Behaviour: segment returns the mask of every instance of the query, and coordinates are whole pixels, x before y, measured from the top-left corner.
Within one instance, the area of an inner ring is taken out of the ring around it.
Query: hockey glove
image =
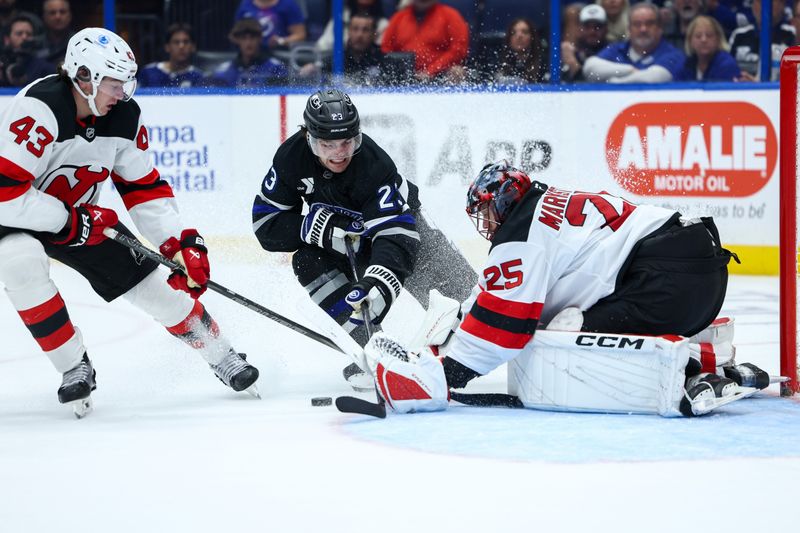
[[[117,214],[113,210],[84,203],[77,207],[67,206],[69,214],[66,224],[58,233],[54,234],[51,240],[54,244],[72,246],[97,245],[107,238],[103,233],[104,228],[115,226],[119,222]]]
[[[203,239],[195,229],[186,229],[182,231],[180,241],[172,236],[160,246],[160,252],[166,257],[180,264],[183,270],[174,270],[168,279],[168,283],[173,289],[186,291],[191,297],[196,299],[204,293],[207,288],[207,283],[210,277],[210,268],[207,255],[207,249]]]
[[[312,204],[308,213],[305,217],[301,226],[301,239],[308,244],[314,245],[324,249],[346,255],[345,238],[350,238],[354,253],[359,252],[361,243],[359,237],[364,233],[364,227],[361,222],[340,214],[335,213],[322,204]]]
[[[376,388],[387,403],[396,413],[403,413],[446,410],[448,406],[449,392],[444,370],[441,361],[432,354],[427,348],[419,354],[410,353],[398,342],[382,333],[376,333],[364,347],[365,355],[374,371]]]
[[[387,314],[390,307],[399,295],[402,287],[397,277],[388,269],[379,265],[371,265],[366,270],[364,277],[358,282],[353,284],[350,291],[345,298],[346,303],[350,305],[355,310],[349,321],[356,324],[363,324],[364,320],[361,311],[362,305],[367,304],[369,308],[372,324],[379,324]]]

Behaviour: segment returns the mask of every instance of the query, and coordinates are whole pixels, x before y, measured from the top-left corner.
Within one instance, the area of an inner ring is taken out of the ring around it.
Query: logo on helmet
[[[341,93],[343,94],[343,98],[346,104],[348,105],[352,105],[352,103],[347,93]]]
[[[109,41],[108,37],[104,35],[100,35],[97,40],[98,44],[104,46],[108,45],[110,41]]]
[[[320,99],[318,95],[316,94],[311,97],[310,101],[310,105],[313,109],[317,109],[321,108],[322,104]]]
[[[127,56],[131,61],[135,61],[135,58],[132,52],[131,51],[127,51]]]

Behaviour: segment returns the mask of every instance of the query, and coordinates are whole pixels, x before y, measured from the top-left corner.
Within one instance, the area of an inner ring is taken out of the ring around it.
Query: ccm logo
[[[641,350],[644,343],[644,339],[633,339],[622,336],[596,335],[579,335],[576,339],[576,345],[583,346],[596,346],[606,348],[632,349]]]

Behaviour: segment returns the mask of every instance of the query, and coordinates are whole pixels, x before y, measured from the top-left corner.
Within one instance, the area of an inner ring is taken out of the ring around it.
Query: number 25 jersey
[[[638,241],[663,226],[677,214],[673,211],[650,205],[638,205],[604,192],[594,193],[562,190],[534,181],[531,189],[514,208],[496,233],[476,291],[474,302],[467,302],[469,311],[456,333],[448,356],[481,374],[485,374],[516,356],[532,338],[539,323],[545,325],[563,308],[576,307],[584,311],[614,291],[619,271]]]

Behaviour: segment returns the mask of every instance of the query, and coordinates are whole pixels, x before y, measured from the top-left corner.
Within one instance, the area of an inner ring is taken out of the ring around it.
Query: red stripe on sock
[[[28,326],[39,323],[48,318],[66,306],[59,293],[56,293],[51,299],[30,309],[17,311],[26,326]]]
[[[67,342],[75,334],[75,330],[71,322],[68,322],[60,328],[46,337],[35,339],[44,352],[55,350]]]
[[[706,373],[704,372],[716,373],[716,357],[712,343],[700,343],[701,367],[701,372]]]

